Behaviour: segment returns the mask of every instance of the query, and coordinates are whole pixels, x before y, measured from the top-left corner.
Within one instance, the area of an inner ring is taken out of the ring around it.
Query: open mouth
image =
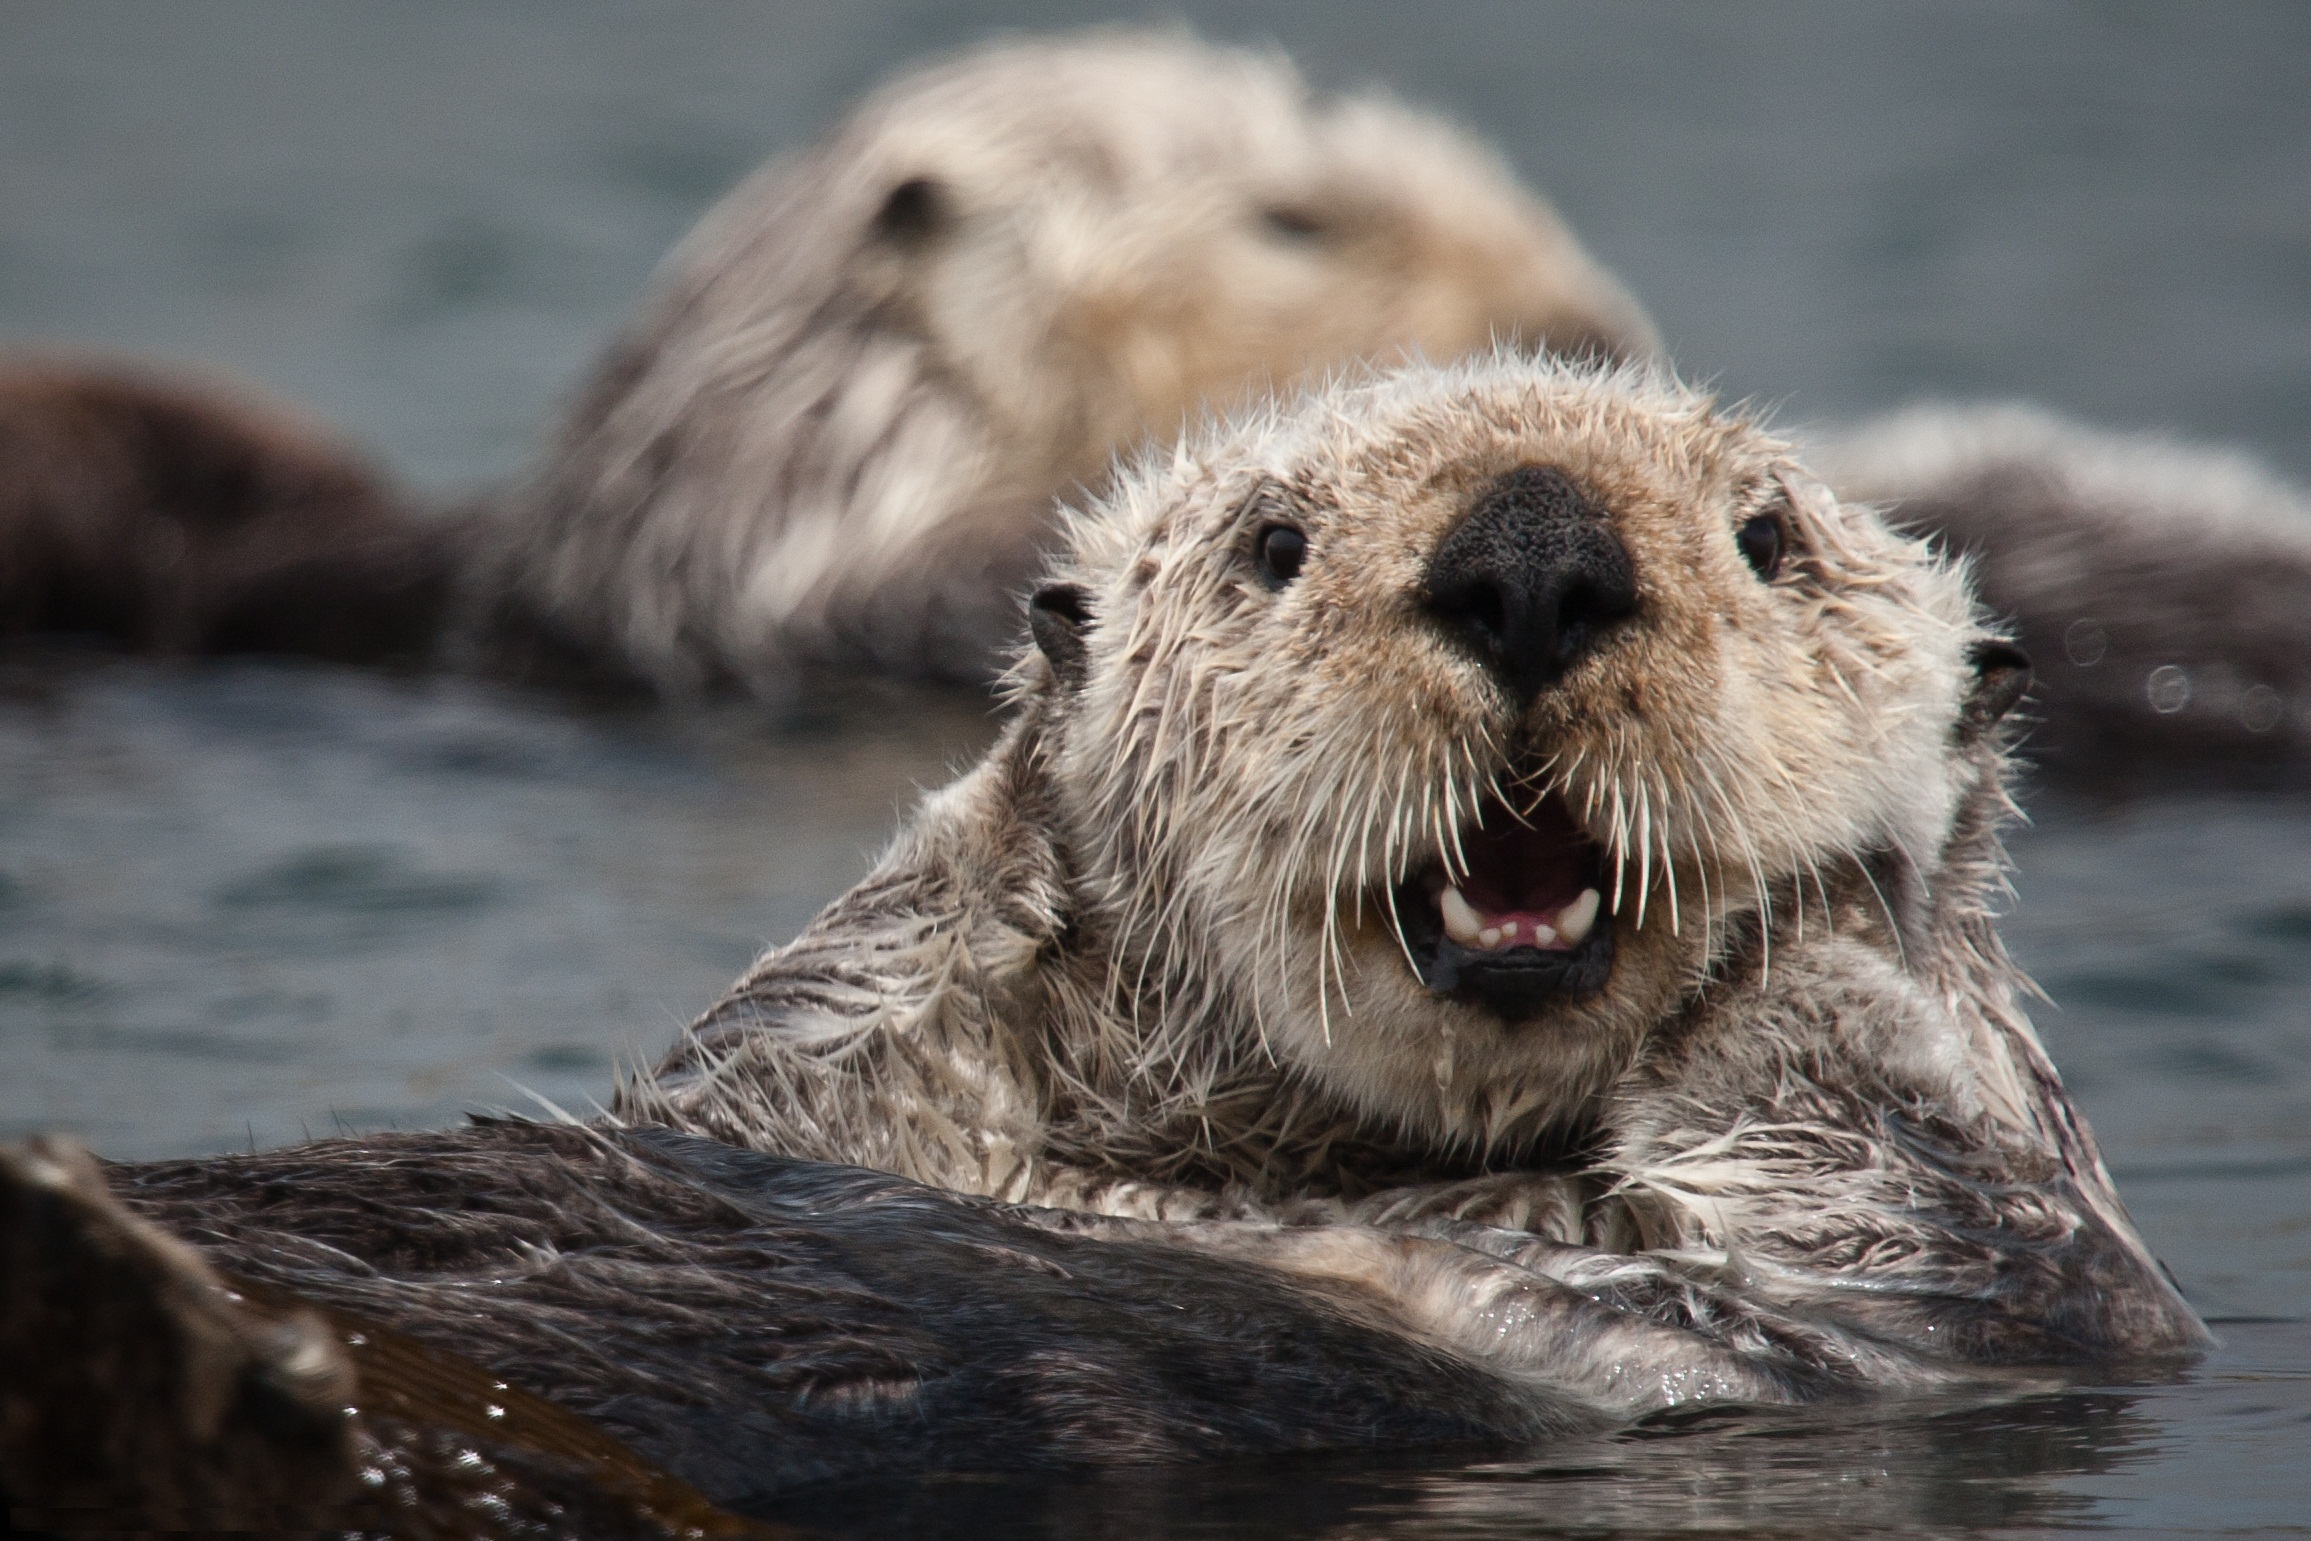
[[[1395,891],[1396,911],[1415,969],[1429,990],[1486,1004],[1511,1022],[1538,1014],[1552,999],[1596,993],[1604,987],[1612,967],[1613,928],[1606,910],[1602,850],[1575,822],[1561,798],[1553,792],[1521,819],[1499,803],[1485,803],[1476,827],[1462,829],[1452,867],[1441,857]]]

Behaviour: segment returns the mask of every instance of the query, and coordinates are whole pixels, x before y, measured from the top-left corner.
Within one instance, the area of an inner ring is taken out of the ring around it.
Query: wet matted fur
[[[1761,429],[1662,378],[1500,356],[1463,366],[1407,369],[1251,413],[1141,466],[1072,525],[1070,551],[1037,601],[1041,644],[1015,674],[1016,720],[981,766],[926,802],[879,866],[792,943],[765,956],[652,1073],[620,1087],[615,1113],[782,1153],[868,1165],[961,1191],[1128,1215],[1498,1219],[1675,1279],[1727,1282],[1729,1320],[1800,1308],[1925,1356],[1996,1360],[2188,1349],[2202,1331],[2142,1247],[2019,1004],[2024,982],[1995,935],[2009,766],[2002,719],[2028,670],[1981,616],[1958,567],[1827,490]],[[1547,683],[1520,685],[1437,606],[1438,552],[1520,476],[1575,489],[1582,531],[1607,531],[1634,574],[1629,602]],[[1511,1008],[1468,988],[1433,988],[1438,890],[1474,879],[1468,847],[1508,818],[1563,819],[1595,861],[1611,968],[1601,987]],[[1306,565],[1283,578],[1262,565],[1279,526],[1297,535]]]
[[[784,1533],[717,1511],[700,1495],[571,1412],[510,1385],[499,1375],[373,1322],[245,1278],[223,1279],[196,1248],[126,1210],[97,1161],[69,1140],[38,1139],[0,1149],[0,1511],[19,1534],[325,1533],[387,1535],[418,1541],[748,1537],[772,1541]],[[341,1161],[338,1182],[315,1190],[317,1219],[364,1166]],[[252,1182],[234,1196],[262,1206],[266,1190]]]
[[[1193,1459],[1249,1452],[1540,1436],[1627,1416],[1610,1401],[1511,1377],[1408,1326],[1386,1298],[1359,1282],[1288,1276],[1199,1240],[1086,1216],[1047,1217],[873,1173],[766,1156],[660,1130],[618,1131],[516,1124],[328,1142],[278,1152],[112,1168],[113,1191],[142,1218],[196,1244],[211,1264],[466,1357],[591,1419],[726,1507],[772,1513],[771,1497],[802,1485],[937,1471]],[[1400,1242],[1428,1267],[1512,1271],[1447,1242]],[[1598,1330],[1564,1336],[1599,1351]],[[1257,1245],[1272,1227],[1236,1227]]]
[[[773,1519],[795,1490],[953,1471],[1027,1470],[1439,1442],[1534,1443],[1693,1404],[1788,1404],[1850,1399],[1883,1384],[1954,1385],[1957,1355],[1932,1362],[1810,1309],[1767,1311],[1647,1260],[1449,1220],[1398,1228],[1237,1220],[1157,1222],[1012,1206],[868,1171],[766,1155],[671,1131],[493,1123],[466,1130],[328,1141],[284,1151],[110,1168],[116,1200],[238,1281],[328,1310],[360,1361],[380,1327],[582,1415],[714,1504]],[[453,1394],[361,1408],[365,1439],[410,1448],[409,1422],[472,1438],[521,1493],[556,1484],[553,1454],[587,1442],[522,1429],[461,1421]],[[72,1395],[93,1419],[135,1429],[167,1421],[104,1354],[78,1348],[88,1362]],[[662,1512],[684,1501],[611,1447],[559,1483]],[[97,1281],[106,1300],[139,1301],[139,1291],[108,1268]],[[408,1488],[429,1497],[446,1484],[422,1456]],[[1967,1389],[1996,1395],[2037,1382],[1974,1377]]]

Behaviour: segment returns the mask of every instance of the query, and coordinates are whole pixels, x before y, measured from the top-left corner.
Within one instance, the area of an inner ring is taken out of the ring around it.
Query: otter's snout
[[[1636,610],[1635,574],[1627,551],[1604,514],[1564,472],[1553,467],[1525,466],[1507,474],[1484,492],[1458,527],[1441,543],[1427,570],[1423,595],[1429,611],[1495,670],[1522,703],[1555,682],[1615,624]]]

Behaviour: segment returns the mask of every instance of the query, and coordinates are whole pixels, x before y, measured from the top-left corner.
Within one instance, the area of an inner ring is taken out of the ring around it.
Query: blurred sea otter
[[[898,78],[800,155],[775,161],[723,200],[675,252],[638,316],[606,353],[534,468],[492,499],[431,519],[356,459],[267,407],[98,367],[18,366],[0,385],[0,633],[86,629],[167,651],[313,651],[340,658],[425,649],[519,673],[624,674],[678,695],[730,680],[775,700],[817,665],[986,681],[1019,622],[1015,593],[1034,573],[1058,497],[1101,482],[1117,454],[1244,397],[1370,357],[1459,355],[1503,339],[1572,354],[1644,355],[1656,346],[1644,313],[1493,153],[1435,119],[1377,96],[1314,96],[1282,60],[1165,35],[1101,32],[988,46]]]
[[[1950,550],[1967,555],[1984,601],[2014,621],[2018,638],[2041,667],[2043,721],[2027,745],[2034,762],[2071,780],[2156,780],[2175,773],[2254,780],[2295,777],[2311,762],[2311,498],[2242,451],[2098,429],[2018,404],[1924,405],[1841,430],[1805,433],[1809,455],[1843,492],[1879,503],[1899,522],[1933,533]]]

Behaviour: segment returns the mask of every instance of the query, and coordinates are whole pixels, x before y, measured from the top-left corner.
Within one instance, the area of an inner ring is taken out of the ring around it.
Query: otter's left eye
[[[1274,524],[1263,527],[1256,538],[1256,559],[1260,572],[1272,585],[1279,588],[1293,580],[1301,571],[1306,555],[1307,541],[1303,532],[1289,525]]]
[[[1736,540],[1743,557],[1761,579],[1770,581],[1778,572],[1784,555],[1784,536],[1780,521],[1772,515],[1759,515],[1745,522],[1736,533]]]
[[[1308,209],[1278,204],[1260,211],[1262,222],[1269,234],[1288,242],[1315,242],[1329,233],[1321,216]]]

